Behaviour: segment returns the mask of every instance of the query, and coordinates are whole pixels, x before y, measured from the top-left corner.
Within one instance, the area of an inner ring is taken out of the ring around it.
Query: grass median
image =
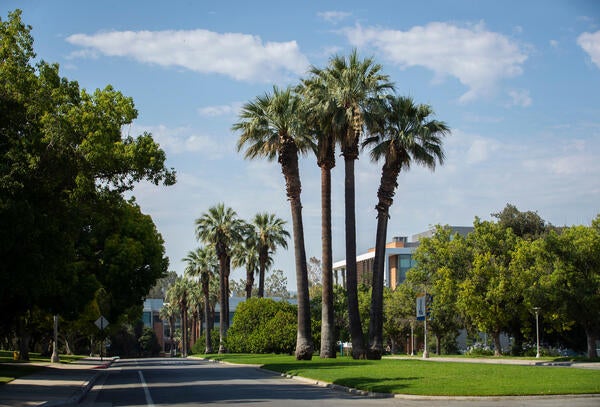
[[[514,396],[570,394],[600,394],[600,370],[579,369],[567,367],[525,366],[515,365],[426,361],[415,359],[384,359],[379,361],[355,360],[348,357],[339,357],[335,359],[322,359],[315,357],[310,361],[297,361],[293,356],[276,355],[223,354],[225,355],[207,355],[210,359],[243,364],[256,364],[273,371],[374,392],[420,395],[455,396]]]
[[[43,356],[38,353],[29,353],[30,359],[29,361],[15,361],[13,358],[13,351],[8,351],[0,350],[0,384],[5,384],[19,377],[31,374],[43,368],[43,364],[50,363],[50,357]],[[86,356],[68,355],[60,355],[60,359],[61,363],[70,363],[76,360],[84,358]]]

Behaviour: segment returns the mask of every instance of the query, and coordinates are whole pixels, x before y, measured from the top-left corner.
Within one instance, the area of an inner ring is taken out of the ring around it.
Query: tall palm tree
[[[331,125],[338,137],[344,159],[345,179],[345,222],[346,254],[346,279],[348,299],[348,309],[353,358],[364,358],[366,354],[358,305],[358,289],[356,255],[355,179],[354,161],[358,159],[359,151],[359,142],[364,126],[364,114],[374,99],[378,99],[394,88],[388,76],[381,73],[382,66],[376,63],[370,58],[360,59],[355,49],[347,58],[342,56],[335,56],[329,61],[328,68],[312,70],[314,74],[324,83],[329,108],[333,113]]]
[[[211,329],[212,325],[210,320],[211,316],[210,285],[211,278],[217,273],[218,267],[218,260],[214,250],[211,246],[199,247],[194,251],[190,251],[184,260],[188,262],[185,272],[192,276],[199,277],[203,298],[203,302],[205,331],[205,353],[212,353],[213,351],[211,336]]]
[[[237,145],[239,151],[246,147],[245,157],[252,159],[259,157],[264,157],[271,161],[277,158],[284,176],[287,196],[290,204],[292,218],[298,300],[298,324],[296,348],[296,359],[301,360],[311,360],[313,351],[308,284],[307,265],[302,217],[301,192],[301,184],[299,171],[298,156],[314,149],[314,143],[304,128],[301,100],[289,88],[281,89],[274,87],[272,93],[257,97],[254,101],[245,104],[240,114],[240,121],[233,125],[233,130],[242,132]]]
[[[450,131],[446,123],[431,119],[433,112],[430,106],[421,104],[417,105],[410,97],[390,96],[386,102],[378,104],[381,114],[373,114],[374,121],[370,127],[374,135],[365,141],[363,145],[374,145],[370,155],[373,161],[384,159],[378,192],[376,246],[373,269],[372,292],[370,315],[368,359],[380,359],[383,351],[383,296],[385,251],[389,210],[393,202],[399,173],[410,168],[412,162],[434,170],[437,163],[443,164],[444,156],[442,145],[442,137],[446,136]]]
[[[272,262],[271,255],[275,253],[278,245],[287,250],[287,240],[290,236],[289,232],[284,227],[286,223],[283,219],[276,217],[274,214],[265,212],[256,214],[252,222],[254,229],[254,233],[256,241],[256,246],[258,254],[259,276],[258,298],[264,297],[265,272]]]
[[[232,252],[232,267],[244,267],[246,270],[246,286],[245,284],[246,299],[251,299],[254,282],[254,276],[259,272],[258,257],[258,252],[256,242],[255,228],[249,225],[244,232],[244,240],[235,245]]]
[[[219,298],[220,308],[220,336],[219,353],[226,353],[225,342],[226,334],[229,324],[229,278],[232,246],[243,239],[243,233],[245,226],[245,222],[239,218],[234,210],[221,203],[212,207],[203,215],[195,221],[196,227],[196,235],[198,239],[208,245],[212,245],[219,260],[220,292]]]
[[[336,115],[341,112],[329,97],[328,90],[320,68],[311,67],[311,74],[309,78],[303,80],[297,91],[303,96],[308,111],[307,122],[317,142],[316,154],[317,158],[317,164],[321,170],[321,202],[322,274],[321,341],[320,358],[336,358],[336,345],[333,290],[331,196],[331,171],[335,166],[335,141],[341,139],[339,126],[336,126]]]
[[[176,282],[171,286],[167,292],[167,297],[170,302],[177,304],[180,311],[182,336],[182,356],[187,357],[189,344],[188,333],[188,307],[190,299],[191,281],[186,278],[178,278]]]
[[[176,305],[171,303],[164,303],[162,308],[160,309],[159,314],[160,318],[167,321],[169,325],[170,351],[173,355],[174,345],[174,338],[173,340],[174,331],[175,319],[178,312],[179,312]]]

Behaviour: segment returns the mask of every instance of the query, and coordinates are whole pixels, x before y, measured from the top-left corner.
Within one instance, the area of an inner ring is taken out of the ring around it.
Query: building
[[[391,242],[386,244],[384,271],[384,285],[388,287],[395,288],[405,280],[407,271],[415,265],[413,255],[421,239],[433,236],[436,229],[432,228],[428,230],[412,236],[412,240],[409,242],[407,237],[401,236],[394,237]],[[375,253],[375,249],[371,248],[367,252],[357,256],[357,279],[359,284],[371,285],[371,276]],[[346,269],[346,259],[333,263],[334,283],[345,287],[346,283],[345,275]],[[473,227],[455,226],[450,226],[453,234],[457,233],[464,236],[473,231]]]

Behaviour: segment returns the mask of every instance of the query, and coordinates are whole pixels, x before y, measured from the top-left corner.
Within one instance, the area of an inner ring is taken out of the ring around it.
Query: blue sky
[[[178,171],[178,184],[170,188],[139,185],[134,194],[143,211],[151,215],[164,238],[172,270],[183,273],[183,256],[198,245],[194,237],[194,220],[216,203],[223,202],[248,220],[261,211],[270,211],[291,222],[281,173],[277,163],[245,161],[235,149],[236,135],[230,129],[241,105],[273,87],[297,83],[311,64],[322,68],[334,53],[348,54],[352,48],[376,60],[395,83],[397,93],[431,105],[439,118],[453,129],[445,143],[446,163],[433,172],[415,167],[400,175],[398,190],[391,211],[388,236],[411,236],[436,224],[471,225],[475,216],[486,219],[510,202],[522,210],[533,210],[554,225],[588,224],[600,211],[600,5],[597,1],[346,1],[293,2],[257,1],[202,2],[190,1],[4,1],[2,19],[11,9],[22,8],[24,21],[32,26],[38,58],[61,65],[61,73],[89,91],[111,85],[134,99],[140,117],[123,132],[134,135],[149,130],[167,153],[168,165]],[[357,164],[357,244],[359,254],[374,246],[376,193],[381,168],[364,153]],[[320,257],[320,177],[314,158],[308,156],[301,162],[302,194],[307,257]],[[340,158],[333,174],[334,260],[344,259],[343,163]],[[295,288],[293,250],[279,251],[273,267],[285,270],[291,290]],[[232,274],[237,279],[244,275],[240,269]]]

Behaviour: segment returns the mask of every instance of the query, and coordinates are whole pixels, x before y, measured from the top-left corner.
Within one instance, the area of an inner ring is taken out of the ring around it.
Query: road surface
[[[139,359],[121,360],[115,363],[98,378],[95,385],[79,405],[93,406],[183,406],[204,405],[219,406],[230,405],[276,407],[360,406],[373,407],[402,406],[482,406],[486,407],[509,406],[580,407],[600,406],[600,397],[530,397],[470,399],[443,398],[427,399],[389,397],[373,398],[349,393],[345,391],[306,383],[302,381],[288,378],[250,366],[227,365],[192,359],[164,359]]]

